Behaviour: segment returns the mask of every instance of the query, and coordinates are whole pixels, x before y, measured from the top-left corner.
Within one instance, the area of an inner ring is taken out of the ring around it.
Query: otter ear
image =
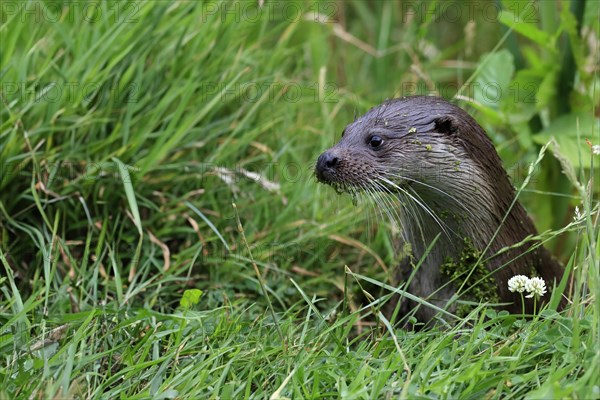
[[[446,115],[439,117],[434,120],[435,126],[435,131],[442,133],[452,134],[456,132],[458,128],[458,120],[454,116],[450,115]]]

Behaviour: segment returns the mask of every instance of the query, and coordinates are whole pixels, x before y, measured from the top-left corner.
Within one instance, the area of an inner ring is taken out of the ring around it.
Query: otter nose
[[[326,151],[320,155],[317,161],[316,170],[317,178],[321,180],[328,181],[327,174],[333,170],[334,170],[339,163],[339,159],[334,153],[330,151]]]
[[[335,167],[338,163],[338,157],[331,152],[327,151],[325,152],[319,156],[317,163],[317,168],[320,169],[330,169],[335,168]]]

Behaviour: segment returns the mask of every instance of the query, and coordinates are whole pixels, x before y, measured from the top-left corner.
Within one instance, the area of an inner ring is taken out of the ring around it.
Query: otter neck
[[[479,170],[479,166],[465,158],[462,164],[442,171],[437,181],[421,185],[413,185],[414,189],[405,196],[409,205],[403,213],[403,221],[406,228],[406,240],[412,244],[414,251],[413,256],[419,258],[424,254],[428,246],[438,237],[428,256],[429,262],[438,263],[443,262],[445,258],[459,255],[467,239],[479,250],[485,249],[495,236],[498,237],[500,224],[509,209],[500,207],[497,197],[498,186],[510,185],[509,181],[501,182],[488,178],[484,171]],[[489,250],[497,252],[503,245],[494,240]],[[504,224],[511,224],[514,219],[513,213],[509,213]],[[508,187],[512,196],[512,187]]]

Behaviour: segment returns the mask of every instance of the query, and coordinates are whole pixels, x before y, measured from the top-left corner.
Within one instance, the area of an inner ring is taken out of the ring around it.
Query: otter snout
[[[327,183],[331,183],[340,159],[333,149],[329,149],[320,155],[317,161],[315,171],[317,179],[322,182]]]

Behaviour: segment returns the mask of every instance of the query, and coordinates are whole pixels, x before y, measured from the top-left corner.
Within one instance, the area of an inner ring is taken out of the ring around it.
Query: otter
[[[491,141],[481,126],[465,111],[441,98],[428,96],[410,96],[386,101],[346,126],[338,143],[319,156],[315,168],[317,180],[333,187],[340,193],[363,194],[374,200],[374,205],[392,219],[399,221],[404,241],[410,244],[411,252],[397,268],[396,284],[411,278],[404,290],[450,312],[456,311],[455,295],[469,272],[452,276],[452,266],[469,259],[475,267],[483,265],[481,280],[491,280],[496,293],[482,298],[470,297],[475,301],[500,301],[510,313],[533,312],[533,301],[526,299],[523,305],[521,294],[510,292],[507,283],[513,275],[537,276],[544,279],[549,290],[560,282],[564,272],[562,265],[538,241],[526,239],[537,234],[535,226],[520,203],[515,200],[515,190]],[[421,306],[403,296],[399,308],[401,317],[413,312],[418,321],[429,323],[438,313],[434,308]],[[415,270],[415,265],[419,260],[422,264]]]

